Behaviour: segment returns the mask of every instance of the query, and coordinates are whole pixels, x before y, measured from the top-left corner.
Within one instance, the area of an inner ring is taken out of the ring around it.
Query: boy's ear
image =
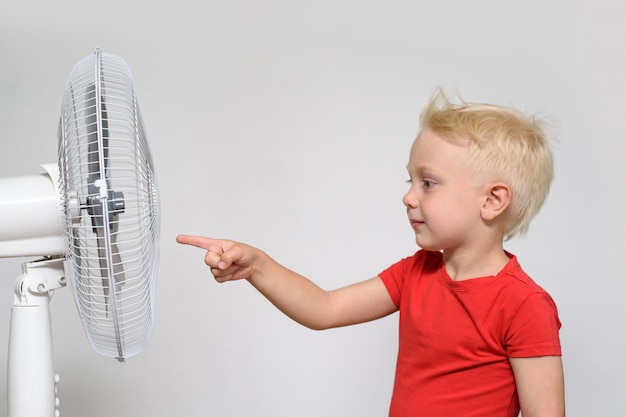
[[[511,202],[512,193],[510,188],[506,183],[500,182],[487,185],[486,196],[481,209],[481,214],[484,220],[488,221],[493,220],[500,215],[507,209]]]

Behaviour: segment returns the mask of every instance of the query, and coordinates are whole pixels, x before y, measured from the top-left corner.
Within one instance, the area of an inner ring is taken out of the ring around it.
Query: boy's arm
[[[564,382],[561,356],[543,356],[541,357],[519,358],[509,358],[516,382],[522,417],[565,417]]]
[[[246,279],[282,312],[302,325],[318,330],[370,321],[387,315],[397,310],[382,281],[378,277],[332,291],[325,291],[311,281],[279,264],[263,252],[253,247],[240,243],[224,240],[217,240],[204,237],[183,235],[176,238],[179,243],[192,245],[206,250],[205,263],[211,267],[211,271],[218,282],[223,282],[240,279]]]

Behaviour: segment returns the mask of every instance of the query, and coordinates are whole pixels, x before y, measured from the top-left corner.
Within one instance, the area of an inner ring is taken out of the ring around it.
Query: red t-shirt
[[[514,256],[509,254],[510,260],[501,272],[494,276],[458,281],[452,280],[445,270],[441,253],[422,250],[387,269],[380,276],[399,311],[399,348],[394,388],[389,417],[518,417],[519,405],[514,378],[508,358],[561,355],[559,336],[560,321],[552,298],[523,271]]]

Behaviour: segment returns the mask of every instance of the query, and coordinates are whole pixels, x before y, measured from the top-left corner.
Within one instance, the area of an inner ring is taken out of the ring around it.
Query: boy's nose
[[[412,193],[412,190],[409,190],[403,197],[402,199],[403,203],[406,207],[415,208],[417,207],[418,203],[417,199],[414,193]]]

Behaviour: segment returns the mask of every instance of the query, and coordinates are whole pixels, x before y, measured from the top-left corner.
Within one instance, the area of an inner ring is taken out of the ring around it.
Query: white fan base
[[[63,258],[54,258],[23,264],[23,273],[16,281],[15,295],[11,313],[8,360],[7,383],[8,417],[55,417],[59,415],[58,406],[59,402],[56,396],[56,383],[59,378],[54,375],[51,327],[49,303],[53,290],[65,286]]]

